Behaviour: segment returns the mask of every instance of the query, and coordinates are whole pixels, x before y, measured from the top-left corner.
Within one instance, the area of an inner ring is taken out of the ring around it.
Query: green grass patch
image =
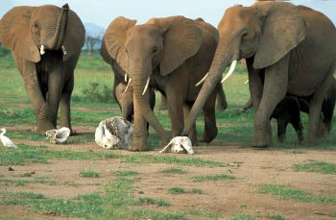
[[[236,179],[236,177],[229,175],[223,174],[220,174],[216,175],[200,176],[196,176],[191,179],[195,182],[203,182],[210,181],[227,180],[232,180]]]
[[[288,200],[296,200],[306,202],[312,202],[326,204],[332,204],[336,202],[336,197],[332,196],[316,196],[299,189],[291,188],[281,185],[262,185],[258,186],[258,192],[276,196],[278,198]]]
[[[0,148],[0,165],[21,165],[29,163],[46,163],[50,159],[73,160],[93,160],[110,159],[119,158],[123,157],[119,154],[109,153],[97,153],[91,150],[83,151],[58,150],[52,150],[44,146],[37,146],[19,145],[17,150],[8,149],[4,148]]]
[[[319,173],[326,174],[336,174],[336,165],[335,163],[331,163],[318,161],[313,160],[302,164],[296,164],[292,166],[293,170],[296,171],[302,171]]]
[[[202,190],[197,188],[187,189],[180,187],[173,187],[168,189],[168,193],[173,194],[182,194],[189,193],[198,194],[202,194],[203,192]]]
[[[95,171],[85,170],[80,172],[80,176],[86,178],[99,178],[100,176],[101,175],[97,172]]]
[[[173,194],[182,194],[187,193],[186,189],[179,187],[173,187],[168,189],[168,193]]]
[[[166,169],[159,171],[163,173],[176,174],[184,174],[188,172],[182,169],[174,168],[169,168],[167,169]]]
[[[142,204],[147,204],[159,206],[164,207],[169,207],[170,205],[169,203],[163,200],[158,200],[148,197],[140,197],[139,199],[139,203]]]
[[[160,219],[164,220],[173,219],[185,219],[185,217],[183,213],[177,212],[159,212],[154,210],[140,209],[132,212],[132,216],[136,218],[137,219]]]
[[[140,174],[136,171],[132,171],[130,170],[128,171],[119,171],[115,172],[115,175],[118,176],[134,176]]]
[[[185,215],[189,215],[205,217],[208,219],[219,219],[222,217],[219,214],[211,212],[199,210],[186,210],[183,212]],[[190,219],[192,219],[191,217]]]
[[[2,184],[9,185],[22,186],[26,186],[28,184],[40,184],[53,185],[57,185],[58,183],[57,181],[53,180],[41,180],[35,179],[37,180],[18,179],[4,179],[0,178],[0,183]]]
[[[226,166],[225,164],[217,161],[209,160],[204,160],[194,156],[190,157],[183,158],[175,156],[159,156],[149,155],[138,153],[136,153],[126,157],[125,162],[130,163],[154,163],[175,164],[188,166],[209,167],[222,167]]]

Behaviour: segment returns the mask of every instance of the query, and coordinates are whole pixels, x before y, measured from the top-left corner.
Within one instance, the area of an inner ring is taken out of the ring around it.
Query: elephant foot
[[[45,135],[46,131],[51,130],[56,128],[52,123],[44,122],[43,123],[39,123],[37,127],[36,132],[42,135]]]
[[[203,132],[203,136],[201,140],[199,141],[202,142],[209,143],[214,139],[215,139],[218,133],[218,129],[216,127],[215,129],[211,129],[213,130],[209,132],[210,131],[208,131],[204,133]]]
[[[144,137],[137,137],[137,138],[133,136],[133,139],[131,145],[130,151],[143,151],[147,150],[147,135],[144,139]]]
[[[225,102],[221,104],[217,104],[216,109],[219,113],[220,112],[226,110],[228,106],[227,102]]]
[[[264,149],[269,147],[272,143],[272,139],[270,135],[265,135],[267,136],[263,135],[265,136],[258,138],[260,137],[255,137],[252,142],[252,147],[256,148],[260,148]]]

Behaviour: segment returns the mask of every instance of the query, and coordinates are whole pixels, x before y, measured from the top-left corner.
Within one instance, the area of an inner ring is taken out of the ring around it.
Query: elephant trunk
[[[227,41],[220,40],[212,63],[210,69],[204,82],[197,98],[191,110],[185,125],[182,135],[188,135],[192,127],[195,122],[198,115],[208,99],[208,98],[215,88],[217,84],[222,78],[222,74],[226,67],[234,60],[238,59],[238,54],[236,54],[232,51],[240,51],[238,50],[233,50],[237,47],[232,46],[232,42],[231,45],[225,42]]]
[[[136,106],[135,104],[135,117],[143,117],[159,134],[163,140],[167,140],[169,139],[169,135],[168,134],[161,125],[154,114],[151,108],[150,107],[150,103],[149,98],[150,96],[148,91],[144,93],[144,90],[149,79],[144,77],[143,71],[137,71],[139,72],[135,74],[131,74],[132,76],[132,85]]]
[[[67,21],[68,17],[69,8],[68,4],[64,4],[66,5],[63,5],[61,10],[61,14],[57,23],[56,31],[54,36],[51,40],[51,44],[50,42],[51,48],[53,48],[55,50],[60,50],[63,43],[65,35],[67,25]]]

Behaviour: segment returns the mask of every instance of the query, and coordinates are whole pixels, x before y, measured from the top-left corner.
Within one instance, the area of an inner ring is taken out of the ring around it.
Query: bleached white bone
[[[189,154],[194,154],[194,151],[192,147],[192,143],[189,137],[183,136],[177,136],[173,138],[159,153],[165,153],[169,151],[169,150],[173,153],[181,153],[186,152]]]
[[[63,127],[57,130],[58,129],[55,129],[49,130],[45,133],[47,137],[48,140],[49,138],[50,143],[57,144],[61,144],[65,143],[70,135],[71,131],[70,129],[66,127]]]

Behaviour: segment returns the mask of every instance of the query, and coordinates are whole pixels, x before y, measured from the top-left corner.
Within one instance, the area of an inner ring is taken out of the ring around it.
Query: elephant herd
[[[111,67],[114,73],[113,93],[120,106],[124,119],[133,120],[134,128],[131,151],[146,150],[148,134],[148,124],[152,126],[164,141],[168,141],[171,137],[188,136],[193,143],[197,141],[196,118],[202,109],[204,117],[204,130],[201,141],[210,142],[215,138],[218,132],[216,125],[215,110],[216,100],[226,106],[225,94],[221,83],[232,74],[237,60],[246,59],[252,106],[255,110],[252,146],[264,148],[272,144],[271,117],[276,118],[278,123],[278,138],[283,141],[287,124],[291,123],[297,131],[300,142],[303,138],[300,111],[308,112],[308,121],[306,141],[312,143],[325,133],[330,132],[336,97],[336,82],[333,75],[336,65],[336,30],[334,25],[326,16],[319,12],[304,6],[298,6],[285,2],[258,2],[249,7],[237,5],[227,9],[217,29],[200,18],[194,20],[181,16],[174,16],[163,18],[153,18],[143,24],[121,16],[113,20],[106,31],[102,43],[101,56]],[[56,128],[59,105],[61,105],[61,126],[71,128],[70,119],[70,99],[74,84],[74,71],[84,42],[85,30],[80,18],[66,4],[61,8],[50,5],[35,7],[18,6],[7,12],[0,21],[0,43],[11,51],[16,65],[24,80],[27,91],[35,111],[38,132],[43,134],[48,130]],[[168,111],[172,126],[170,132],[166,131],[158,120],[153,111],[155,100],[155,91],[159,91],[166,99]],[[231,68],[226,77],[222,79],[223,70],[231,63]]]

